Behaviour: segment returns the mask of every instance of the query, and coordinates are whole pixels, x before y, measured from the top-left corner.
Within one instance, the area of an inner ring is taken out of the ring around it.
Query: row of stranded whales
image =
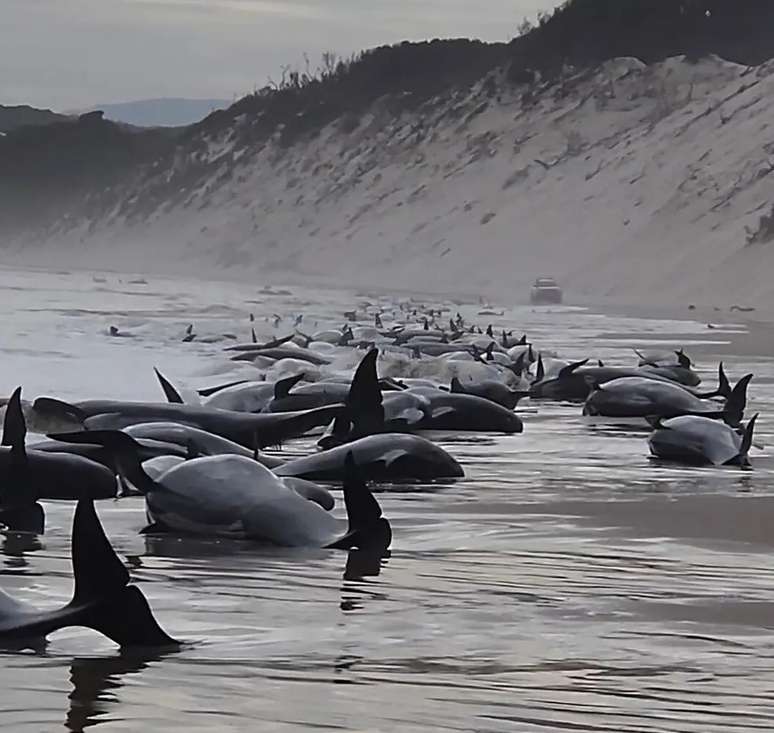
[[[168,532],[258,540],[284,546],[325,547],[347,549],[387,548],[391,540],[390,524],[383,518],[380,506],[366,486],[351,452],[346,455],[343,490],[349,525],[343,532],[338,522],[321,504],[302,495],[294,485],[253,459],[232,454],[199,458],[177,463],[151,477],[138,457],[137,445],[132,437],[120,431],[85,431],[60,436],[64,441],[103,444],[115,453],[120,473],[145,496],[147,515],[150,523],[145,532]]]
[[[365,552],[379,558],[392,544],[392,528],[368,484],[463,479],[464,466],[423,432],[482,432],[516,436],[524,430],[523,416],[515,411],[522,400],[580,402],[589,419],[643,418],[652,426],[646,443],[654,460],[713,466],[748,465],[758,415],[744,423],[750,374],[742,377],[732,389],[721,362],[716,389],[705,391],[690,359],[682,350],[664,354],[638,353],[635,366],[608,365],[588,359],[569,362],[538,348],[525,337],[466,324],[461,316],[439,327],[434,308],[424,314],[412,310],[420,325],[408,321],[387,328],[377,312],[373,325],[360,324],[357,310],[344,328],[272,339],[228,346],[224,353],[255,373],[255,378],[225,379],[219,384],[184,393],[156,371],[166,402],[99,400],[67,402],[51,397],[22,401],[20,388],[0,404],[4,414],[0,466],[0,523],[19,532],[44,533],[44,500],[76,500],[72,548],[76,591],[71,602],[55,612],[39,612],[0,594],[0,643],[34,644],[65,625],[82,625],[98,630],[122,646],[165,646],[178,644],[162,630],[107,541],[94,508],[94,500],[137,495],[143,501],[147,522],[145,535],[230,538],[288,547],[306,547]],[[264,451],[313,434],[317,448],[290,459]],[[262,371],[276,364],[292,365],[296,372],[272,380]],[[355,354],[359,360],[353,372],[335,366],[338,358]],[[335,518],[336,490],[342,490],[346,521]],[[27,429],[48,437],[27,444]],[[379,375],[379,358],[388,369]]]

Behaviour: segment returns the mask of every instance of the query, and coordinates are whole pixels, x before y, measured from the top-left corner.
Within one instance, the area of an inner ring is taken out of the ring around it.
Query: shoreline
[[[690,350],[696,354],[728,355],[774,357],[774,312],[757,308],[749,312],[732,311],[714,306],[696,304],[692,307],[669,304],[645,304],[639,301],[627,302],[606,298],[598,300],[566,292],[564,306],[583,308],[594,314],[620,316],[638,319],[652,319],[688,322],[707,325],[707,338],[713,345],[693,345]],[[475,306],[481,304],[504,310],[522,307],[532,307],[525,298],[513,299],[500,292],[491,292],[486,298],[482,293],[421,291],[406,287],[390,287],[365,283],[356,285],[336,282],[333,278],[296,272],[274,273],[275,277],[254,280],[250,277],[229,277],[227,272],[219,271],[215,277],[203,277],[198,274],[186,272],[161,272],[133,271],[103,267],[89,268],[74,267],[66,269],[31,263],[20,264],[0,260],[0,268],[7,271],[22,271],[64,275],[75,272],[86,274],[154,278],[173,280],[197,280],[205,282],[238,283],[244,285],[254,284],[257,289],[268,286],[275,288],[314,288],[322,290],[368,293],[373,296],[392,295],[417,298],[423,300],[444,299],[456,305]],[[723,328],[737,325],[743,332],[731,332]],[[670,333],[664,333],[665,340],[669,339]]]

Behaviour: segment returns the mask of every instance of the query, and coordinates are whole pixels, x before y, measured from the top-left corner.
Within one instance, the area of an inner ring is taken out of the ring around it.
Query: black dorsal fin
[[[457,393],[464,394],[465,391],[459,379],[456,376],[451,379],[450,386],[450,391],[453,393]]]
[[[491,338],[494,338],[494,333],[492,324],[489,324],[486,329],[485,334]]]
[[[493,353],[495,344],[492,341],[487,347],[485,351],[486,359],[488,361],[493,361],[494,359]]]
[[[349,451],[346,456],[343,486],[344,497],[350,533],[368,526],[383,516],[381,507],[367,486],[363,475],[355,461],[352,451]]]
[[[280,380],[275,383],[274,394],[274,399],[280,400],[288,396],[292,388],[305,378],[305,373],[300,374]]]
[[[252,343],[257,345],[258,341],[257,336],[254,327],[251,327],[251,335]]]
[[[384,424],[384,411],[382,403],[382,396],[377,373],[376,364],[379,352],[375,347],[367,353],[360,362],[353,378],[346,402],[356,436],[361,437],[382,431]]]
[[[177,390],[164,376],[155,366],[154,371],[163,391],[168,403],[177,404],[185,404],[183,399]]]
[[[539,354],[538,359],[536,373],[536,382],[539,382],[543,380],[545,376],[545,370],[544,365],[541,354]]]
[[[519,345],[525,345],[528,343],[527,338],[527,333],[523,334],[519,342],[518,341]]]
[[[718,376],[718,386],[717,395],[727,399],[731,396],[732,390],[724,370],[724,365],[722,361],[719,363]]]
[[[739,457],[745,460],[752,446],[755,425],[759,416],[757,412],[747,424],[745,428],[741,445]]]
[[[17,387],[7,403],[3,429],[2,445],[12,448],[7,472],[0,487],[0,504],[7,509],[23,510],[24,515],[28,515],[27,509],[36,502],[36,498],[29,489],[27,478],[28,461],[25,447],[26,425],[21,405],[21,387]],[[22,529],[27,522],[22,522],[20,517],[11,518],[7,516],[1,521],[12,529]],[[39,519],[37,510],[33,518]],[[39,530],[42,534],[42,522]],[[31,526],[37,526],[34,521]]]
[[[558,374],[558,379],[566,378],[570,376],[578,369],[588,363],[589,359],[588,358],[583,360],[572,363],[562,368]]]
[[[2,440],[2,445],[12,447],[12,455],[22,460],[26,457],[25,447],[26,429],[26,425],[21,405],[21,387],[17,387],[14,391],[7,404],[4,420]]]
[[[351,451],[345,457],[343,488],[344,498],[348,521],[348,530],[345,536],[328,547],[340,549],[349,549],[356,547],[362,549],[383,550],[390,546],[391,538],[391,530],[389,522],[383,517],[381,507],[369,489]]]
[[[76,604],[88,602],[99,596],[120,591],[129,583],[129,573],[112,548],[97,517],[93,501],[89,500],[82,500],[77,503],[73,524],[71,552],[75,583],[75,590],[72,603]]]
[[[130,579],[128,572],[107,539],[92,502],[88,500],[80,500],[76,508],[72,532],[71,552],[75,587],[74,596],[69,605],[82,611],[79,623],[103,634],[124,648],[172,647],[180,644],[164,632],[155,619],[145,597],[139,589],[129,585]]]

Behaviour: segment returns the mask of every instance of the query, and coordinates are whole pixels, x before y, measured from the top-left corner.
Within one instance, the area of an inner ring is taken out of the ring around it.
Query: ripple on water
[[[774,730],[771,554],[773,506],[771,450],[756,450],[753,471],[693,469],[663,465],[648,459],[643,426],[584,421],[576,404],[522,404],[523,435],[433,435],[466,466],[466,480],[385,488],[378,496],[393,524],[394,546],[386,559],[324,551],[283,551],[240,542],[146,538],[137,533],[144,523],[142,502],[132,498],[98,506],[107,531],[166,628],[191,643],[175,654],[118,654],[109,642],[89,630],[69,629],[53,635],[45,655],[3,654],[0,670],[0,721],[11,731],[82,730],[93,725],[110,731],[323,730],[374,731],[608,731],[618,733],[716,732]],[[68,400],[92,397],[159,398],[151,366],[158,365],[184,386],[196,386],[232,368],[215,345],[180,343],[187,322],[210,334],[231,332],[248,341],[251,309],[262,337],[279,333],[266,318],[275,312],[289,319],[301,311],[321,328],[339,323],[354,301],[350,294],[312,290],[274,296],[245,285],[153,280],[135,292],[108,274],[96,293],[90,275],[0,274],[0,292],[6,289],[15,317],[2,323],[4,393],[23,380],[26,395],[54,394]],[[631,347],[696,346],[704,378],[714,385],[715,365],[705,324],[605,316],[574,308],[515,308],[492,320],[496,328],[517,324],[536,342],[571,358],[591,356],[615,363],[632,363]],[[2,587],[43,608],[65,603],[73,589],[68,557],[71,506],[48,504],[48,534],[38,542],[12,535],[2,538]],[[725,359],[736,379],[750,369],[756,373],[750,409],[763,411],[758,440],[768,447],[774,427],[766,409],[774,397],[774,370],[771,359]],[[119,344],[103,335],[112,321],[138,335]],[[285,447],[282,456],[302,454],[313,440]],[[721,345],[737,327],[732,324],[711,336]],[[472,318],[479,306],[462,308]]]

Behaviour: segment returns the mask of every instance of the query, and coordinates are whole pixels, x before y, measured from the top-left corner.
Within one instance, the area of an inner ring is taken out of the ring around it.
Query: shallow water
[[[0,724],[13,731],[79,730],[94,725],[101,731],[349,730],[354,731],[606,731],[617,732],[774,730],[774,584],[770,554],[774,545],[774,503],[771,448],[754,451],[754,470],[665,467],[649,461],[643,428],[583,419],[578,405],[525,404],[522,436],[438,435],[439,441],[464,463],[468,478],[455,483],[402,487],[378,495],[395,533],[391,556],[376,565],[357,554],[260,548],[243,542],[144,539],[137,532],[145,523],[140,499],[126,499],[97,506],[107,532],[167,631],[190,642],[182,651],[164,656],[120,656],[109,641],[88,630],[71,629],[53,634],[45,654],[0,654]],[[222,382],[230,367],[218,344],[180,343],[188,322],[201,334],[230,331],[248,340],[247,312],[253,309],[260,334],[276,333],[265,315],[306,313],[308,330],[339,322],[356,300],[352,294],[294,289],[291,296],[270,296],[243,285],[162,280],[136,285],[111,273],[95,283],[91,275],[0,271],[0,292],[7,315],[0,323],[0,391],[6,395],[20,382],[29,398],[46,393],[68,399],[93,397],[158,398],[152,365],[190,387]],[[528,332],[536,344],[572,359],[590,355],[615,363],[632,363],[631,346],[693,346],[709,384],[727,332],[697,323],[604,316],[574,308],[516,309],[499,318],[480,316]],[[48,504],[48,533],[36,543],[15,535],[3,538],[2,589],[45,608],[68,601],[72,580],[68,551],[72,505]],[[774,428],[768,408],[774,398],[774,364],[770,359],[725,359],[733,377],[755,370],[750,411],[762,410],[758,438],[768,447]],[[113,323],[134,338],[110,338],[106,332]],[[285,450],[297,453],[311,444],[306,440]],[[472,319],[478,307],[459,308]]]

